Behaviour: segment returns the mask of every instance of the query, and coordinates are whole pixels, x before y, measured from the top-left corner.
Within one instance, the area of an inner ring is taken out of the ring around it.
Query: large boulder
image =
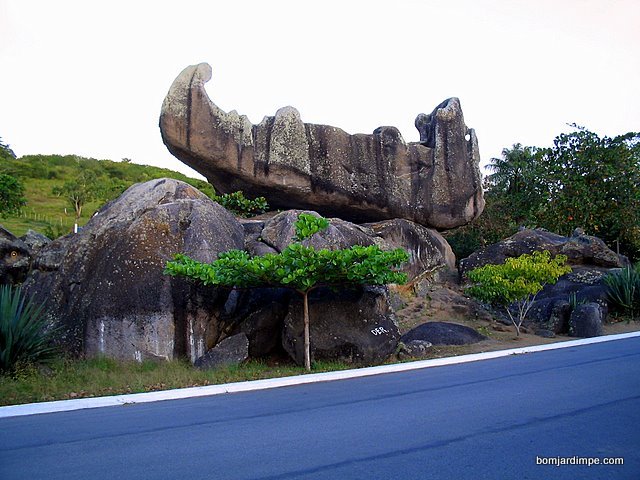
[[[406,144],[396,127],[380,127],[371,134],[351,135],[336,127],[303,123],[298,112],[293,107],[285,107],[256,125],[234,111],[226,113],[210,100],[203,85],[211,79],[211,67],[205,63],[186,67],[174,81],[163,103],[160,119],[160,127],[164,143],[172,154],[202,174],[222,193],[241,190],[250,195],[266,197],[274,207],[308,209],[353,221],[375,221],[394,218],[403,218],[438,229],[447,229],[468,223],[479,215],[484,207],[477,140],[474,130],[466,127],[458,99],[452,97],[441,104],[429,115],[420,114],[415,121],[422,141]]]
[[[394,353],[400,336],[386,287],[366,287],[335,292],[329,289],[319,289],[312,292],[309,297],[310,339],[310,351],[312,361],[325,360],[338,361],[356,365],[371,365],[380,363]],[[304,364],[304,329],[302,300],[299,296],[292,299],[285,321],[282,340],[284,348],[298,364]]]
[[[193,361],[201,356],[224,336],[225,326],[224,306],[227,301],[228,291],[199,286],[180,278],[173,278],[163,274],[164,267],[174,254],[182,252],[199,261],[212,262],[220,251],[243,247],[244,231],[238,221],[222,207],[188,184],[170,179],[159,179],[132,186],[120,197],[102,208],[78,234],[59,239],[43,247],[24,285],[37,301],[45,301],[45,310],[50,320],[63,327],[63,345],[73,354],[102,355],[125,359],[159,358],[168,359],[185,356]]]
[[[426,322],[414,328],[402,336],[401,341],[406,344],[416,341],[423,341],[428,342],[434,345],[463,345],[475,343],[489,339],[468,326],[446,322]]]
[[[603,335],[603,323],[606,313],[604,313],[601,305],[597,303],[587,303],[577,305],[573,311],[570,318],[570,335],[577,337],[593,337]]]
[[[247,337],[243,332],[229,337],[227,337],[221,341],[213,348],[208,351],[194,362],[195,367],[203,370],[214,369],[220,367],[240,364],[249,358],[249,341]]]

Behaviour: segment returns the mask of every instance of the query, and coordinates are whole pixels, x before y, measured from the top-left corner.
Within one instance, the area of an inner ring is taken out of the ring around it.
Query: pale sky
[[[142,1],[0,0],[0,137],[19,154],[72,154],[103,159],[131,158],[134,162],[167,167],[187,173],[191,170],[172,156],[163,145],[157,125],[161,104],[174,78],[188,65],[207,61],[213,68],[213,79],[206,85],[210,97],[220,108],[246,114],[254,124],[287,104],[297,108],[305,122],[334,125],[352,133],[370,133],[380,125],[398,126],[406,142],[420,139],[413,123],[417,113],[430,113],[444,98],[460,97],[466,124],[477,132],[483,165],[513,143],[547,147],[572,121],[605,136],[640,130],[640,0],[478,0],[420,1],[402,0],[332,1]]]

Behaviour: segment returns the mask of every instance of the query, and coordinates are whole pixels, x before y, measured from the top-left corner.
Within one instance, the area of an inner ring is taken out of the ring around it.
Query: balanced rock
[[[132,186],[122,196],[103,207],[78,234],[64,237],[44,246],[34,263],[34,268],[25,282],[25,286],[38,302],[45,302],[45,310],[51,322],[63,327],[62,345],[73,354],[100,355],[125,359],[161,358],[166,359],[185,356],[194,361],[223,338],[225,328],[223,313],[229,292],[202,286],[162,274],[166,264],[176,253],[184,253],[201,262],[212,262],[220,251],[243,247],[244,235],[242,226],[229,212],[188,184],[170,179],[159,179]]]
[[[226,193],[241,190],[250,196],[266,196],[273,207],[311,209],[323,214],[357,222],[401,218],[438,229],[447,229],[466,224],[481,214],[484,207],[477,140],[474,130],[466,127],[458,98],[451,98],[441,104],[429,115],[420,114],[416,120],[422,141],[406,144],[396,127],[380,127],[371,134],[349,134],[337,127],[303,123],[297,110],[286,106],[256,125],[234,111],[226,113],[210,100],[203,85],[211,79],[211,67],[205,63],[185,68],[174,81],[163,103],[160,119],[160,127],[164,143],[172,154],[207,178],[219,192]]]

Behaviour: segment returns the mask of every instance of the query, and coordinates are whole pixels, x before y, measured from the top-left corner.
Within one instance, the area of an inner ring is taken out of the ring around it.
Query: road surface
[[[640,479],[640,337],[604,343],[385,375],[226,395],[0,419],[0,479],[190,479],[404,479]],[[622,459],[623,465],[602,465],[612,459]],[[589,465],[570,465],[574,462],[593,463]]]

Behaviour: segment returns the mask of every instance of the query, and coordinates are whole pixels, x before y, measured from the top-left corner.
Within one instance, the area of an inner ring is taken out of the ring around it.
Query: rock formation
[[[0,284],[9,284],[11,285],[21,283],[25,278],[29,270],[32,259],[32,249],[23,239],[15,237],[12,233],[5,229],[0,224]]]
[[[222,340],[238,334],[247,339],[248,354],[253,358],[288,352],[297,360],[301,319],[299,296],[288,289],[253,289],[238,291],[201,286],[181,278],[163,275],[164,265],[176,253],[184,253],[203,262],[213,261],[219,252],[251,246],[258,251],[279,252],[292,241],[293,223],[301,211],[286,211],[265,219],[239,220],[196,189],[177,180],[161,179],[132,186],[119,198],[104,206],[78,234],[64,237],[43,246],[33,260],[33,267],[24,284],[28,294],[34,295],[37,303],[45,302],[45,311],[51,323],[63,327],[62,345],[71,353],[90,356],[99,355],[127,359],[188,357],[192,362],[207,364],[218,358],[221,348],[212,351]],[[346,292],[318,291],[311,299],[312,343],[316,360],[340,360],[363,364],[380,362],[394,350],[399,336],[387,288],[377,288]],[[384,221],[371,226],[360,226],[332,218],[330,228],[307,240],[317,248],[346,248],[355,244],[379,244],[384,248],[404,247],[412,254],[406,270],[411,279],[419,276],[426,267],[430,270],[446,267],[450,261],[446,243],[438,233],[408,221]],[[5,236],[16,246],[20,241],[7,232]]]
[[[298,112],[293,107],[285,107],[256,125],[234,111],[225,113],[208,98],[204,85],[211,77],[211,67],[205,63],[185,68],[173,83],[163,103],[160,119],[162,138],[171,153],[207,178],[219,192],[226,193],[241,190],[250,196],[265,196],[274,207],[311,209],[327,216],[335,216],[357,222],[402,218],[437,229],[447,229],[465,224],[479,216],[484,207],[477,140],[474,130],[466,127],[458,99],[452,98],[442,103],[429,115],[420,114],[416,120],[421,142],[406,144],[396,127],[379,127],[371,134],[349,134],[336,127],[303,123]]]

